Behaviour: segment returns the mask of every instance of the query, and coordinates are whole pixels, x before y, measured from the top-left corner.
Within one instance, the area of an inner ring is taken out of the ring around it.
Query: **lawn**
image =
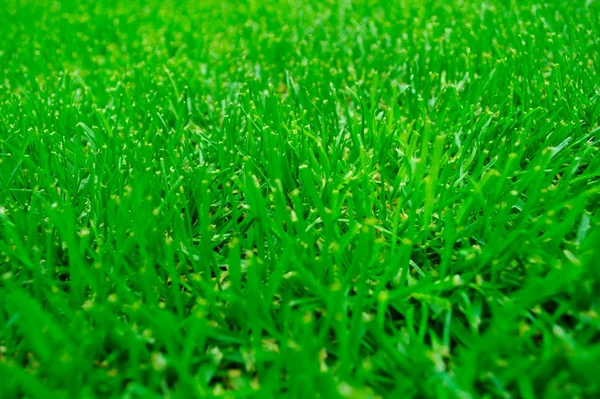
[[[392,0],[184,0],[74,1],[0,0],[0,398],[365,398],[600,398],[600,4],[593,0],[454,0],[444,1]]]

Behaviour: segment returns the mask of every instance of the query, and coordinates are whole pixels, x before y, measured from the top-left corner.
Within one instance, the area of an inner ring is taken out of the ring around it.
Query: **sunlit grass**
[[[505,2],[336,1],[99,1],[48,2],[5,0],[0,7],[0,398],[304,397],[571,398],[600,396],[597,372],[600,359],[598,300],[600,269],[600,7],[596,1]]]

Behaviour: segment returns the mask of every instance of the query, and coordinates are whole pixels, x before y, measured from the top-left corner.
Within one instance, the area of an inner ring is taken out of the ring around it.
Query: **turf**
[[[600,289],[600,5],[597,1],[416,1],[334,0],[74,1],[2,0],[0,8],[0,392],[2,398],[384,397],[403,398],[582,398],[599,396],[600,328],[598,293]]]

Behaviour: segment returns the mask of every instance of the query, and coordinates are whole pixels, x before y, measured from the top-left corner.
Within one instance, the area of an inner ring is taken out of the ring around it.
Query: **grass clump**
[[[594,1],[457,1],[443,2],[347,0],[331,1],[96,1],[48,2],[5,0],[0,8],[0,396],[4,398],[209,397],[511,397],[580,398],[600,395],[597,370],[600,353],[599,284],[600,202],[600,53],[599,4]]]

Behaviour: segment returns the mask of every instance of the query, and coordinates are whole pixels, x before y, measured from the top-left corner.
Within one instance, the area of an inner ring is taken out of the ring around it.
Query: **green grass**
[[[600,308],[600,5],[599,1],[416,1],[334,0],[72,1],[2,0],[0,8],[0,398],[186,398],[201,397],[580,398],[600,396]]]

